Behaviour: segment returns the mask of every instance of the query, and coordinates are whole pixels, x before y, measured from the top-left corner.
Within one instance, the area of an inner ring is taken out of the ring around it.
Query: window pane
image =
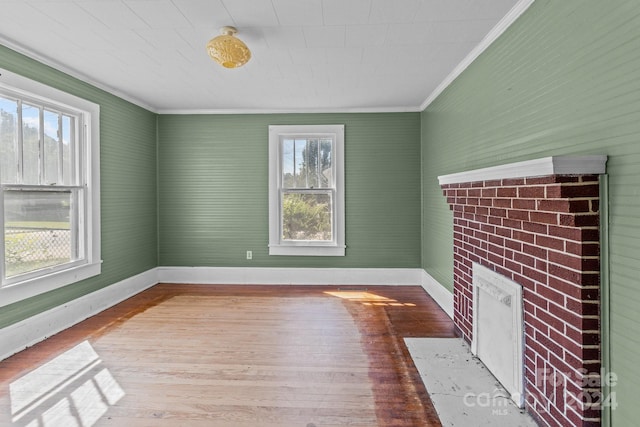
[[[16,183],[17,177],[17,166],[18,164],[17,155],[18,125],[17,116],[17,110],[18,106],[16,101],[7,99],[0,97],[0,183],[7,184],[12,184]]]
[[[307,176],[305,167],[305,152],[307,141],[306,139],[296,139],[294,143],[294,151],[295,185],[296,188],[307,188]]]
[[[75,144],[74,140],[75,134],[73,131],[74,119],[68,116],[62,116],[62,151],[63,149],[62,158],[62,167],[63,185],[76,185],[74,163]]]
[[[300,138],[298,139],[284,139],[282,142],[282,178],[283,188],[298,188],[302,189],[325,188],[331,188],[333,185],[332,168],[332,151],[333,141],[329,138],[312,139]]]
[[[25,104],[23,104],[22,113],[23,149],[23,174],[22,183],[25,184],[35,185],[39,184],[39,160],[40,156],[39,133],[40,126],[39,117],[39,108]]]
[[[72,235],[71,224],[71,212],[73,204],[73,193],[69,191],[4,191],[5,260],[6,278],[37,270],[70,262],[77,257],[75,240]]]
[[[295,188],[294,147],[294,140],[290,139],[284,139],[282,142],[282,182],[283,188]]]
[[[319,187],[324,188],[328,188],[333,186],[332,165],[332,139],[321,139],[320,141],[319,166],[320,170],[319,179]]]
[[[311,194],[289,193],[284,193],[282,199],[282,239],[287,240],[316,241],[332,241],[332,197],[331,193],[315,193]]]
[[[59,179],[60,155],[60,149],[59,138],[60,134],[59,125],[60,114],[44,110],[44,177],[45,179],[44,184],[49,185],[56,184],[60,185],[61,183]]]

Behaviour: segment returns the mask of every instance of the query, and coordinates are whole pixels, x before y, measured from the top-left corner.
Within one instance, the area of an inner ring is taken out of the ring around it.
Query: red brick
[[[548,285],[554,289],[566,295],[575,299],[583,300],[585,290],[577,284],[569,282],[553,276],[549,276],[548,281],[549,281]]]
[[[524,266],[523,269],[523,275],[524,275],[535,281],[539,283],[546,284],[548,283],[548,275],[540,272],[531,268]]]
[[[549,351],[549,353],[560,354],[562,354],[562,347],[557,343],[553,341],[548,337],[545,336],[541,334],[540,333],[537,337],[537,339],[538,343]]]
[[[466,213],[470,214],[474,214],[476,213],[476,209],[474,206],[466,205],[464,206],[463,207],[463,212]]]
[[[520,242],[523,242],[533,244],[535,243],[536,237],[534,234],[529,233],[518,230],[514,230],[512,234],[512,238]]]
[[[535,211],[530,213],[530,221],[533,222],[547,224],[551,224],[555,225],[559,224],[559,214],[547,212],[541,212]]]
[[[548,225],[548,234],[553,236],[576,241],[580,241],[582,238],[582,230],[577,228],[571,227],[564,227],[552,225]]]
[[[581,264],[581,270],[585,272],[599,272],[600,268],[600,264],[599,259],[595,258],[583,258]]]
[[[502,239],[502,244],[507,248],[511,249],[515,251],[522,252],[522,243],[516,240],[506,239]],[[514,236],[514,238],[516,238],[517,239],[518,238]]]
[[[512,204],[512,199],[510,198],[494,198],[493,201],[493,205],[494,207],[505,208],[511,208]]]
[[[563,197],[562,192],[562,188],[560,184],[557,184],[553,185],[549,185],[545,187],[545,197],[548,198],[559,198]]]
[[[518,254],[514,254],[514,260],[517,262],[529,267],[534,268],[535,268],[535,258],[532,257],[526,254],[520,253],[516,253]]]
[[[548,234],[548,231],[550,226],[549,225],[530,222],[525,222],[527,223],[523,223],[523,228],[524,230],[539,234]]]
[[[504,258],[502,256],[491,253],[487,253],[487,258],[489,261],[497,266],[503,266],[504,262]]]
[[[591,209],[591,201],[589,200],[575,200],[571,199],[573,200],[569,200],[570,212],[575,213],[588,213],[592,212]]]
[[[489,198],[480,198],[479,200],[479,204],[482,206],[492,206],[493,202],[493,199]]]
[[[502,218],[498,217],[494,217],[490,216],[488,219],[488,223],[490,224],[497,225],[501,225],[502,223]]]
[[[507,218],[512,219],[527,221],[529,221],[529,217],[530,213],[531,212],[524,210],[511,209],[507,211]]]
[[[536,237],[536,245],[560,251],[564,250],[565,244],[564,240],[553,237],[538,235]]]
[[[583,278],[581,273],[577,271],[573,270],[554,264],[549,264],[549,275],[559,278],[578,285],[582,284]]]
[[[468,197],[467,199],[467,203],[468,205],[472,205],[476,206],[479,205],[479,198],[475,197]]]
[[[535,185],[548,184],[554,183],[556,182],[555,177],[555,175],[547,175],[549,176],[535,177],[527,177],[525,180],[525,184],[529,186]]]
[[[520,198],[531,199],[536,199],[545,197],[545,187],[541,185],[542,186],[525,186],[518,188],[518,195]]]
[[[468,195],[468,197],[472,197],[477,198],[481,196],[482,190],[483,189],[477,188],[472,188],[474,189],[469,189],[467,193]]]
[[[503,226],[508,228],[517,229],[522,229],[522,221],[515,220],[504,218],[503,217],[502,224]]]
[[[505,256],[505,259],[503,260],[505,268],[506,268],[515,273],[520,274],[522,273],[522,265],[513,261],[512,258],[510,258]]]
[[[590,211],[593,212],[599,212],[599,208],[600,202],[599,204],[599,199],[595,199],[590,201]]]
[[[536,201],[533,199],[525,199],[517,198],[512,201],[512,206],[514,209],[527,210],[535,210],[536,208]]]
[[[582,270],[583,260],[579,257],[568,254],[561,252],[549,251],[548,256],[548,261],[552,263],[558,264],[575,270]]]
[[[496,188],[484,188],[482,189],[481,190],[481,197],[486,198],[492,198],[496,197]]]
[[[581,176],[577,175],[556,175],[555,178],[555,182],[560,183],[576,183],[581,182]]]
[[[599,184],[587,183],[589,184],[572,185],[570,184],[566,185],[562,185],[561,189],[562,193],[562,197],[570,198],[583,197],[599,197]]]
[[[547,301],[551,301],[561,306],[564,306],[565,302],[564,294],[548,286],[539,285],[535,288],[539,296],[547,300]],[[552,306],[550,304],[549,308],[549,312],[561,318],[564,318],[552,310]]]
[[[539,259],[536,259],[535,265],[535,269],[542,272],[547,273],[548,273],[548,263]]]
[[[484,186],[484,182],[482,181],[475,181],[470,183],[470,187],[482,187]]]
[[[488,237],[489,242],[494,244],[495,245],[505,246],[505,242],[504,237],[497,236],[493,234],[490,234]]]
[[[504,246],[500,245],[497,245],[490,243],[488,245],[488,250],[493,253],[501,256],[504,257],[504,253],[505,249]]]
[[[568,200],[562,199],[545,199],[541,200],[538,200],[537,205],[537,209],[541,211],[562,212],[566,212],[566,213],[570,212],[570,205]]]
[[[535,282],[529,278],[524,276],[522,276],[514,275],[513,280],[514,281],[522,286],[525,293],[525,295],[529,295],[534,295],[535,287]],[[525,296],[525,300],[527,297]]]
[[[505,209],[496,208],[492,208],[489,210],[489,214],[492,216],[499,217],[506,217],[507,215],[507,210]]]
[[[525,179],[523,178],[505,178],[503,179],[502,180],[502,185],[503,187],[512,186],[521,186],[525,184]]]
[[[468,193],[468,190],[466,189],[460,188],[456,190],[455,193],[457,197],[466,198]]]
[[[476,208],[476,214],[474,218],[476,222],[481,223],[487,223],[488,221],[488,216],[483,212],[487,209],[485,208],[479,207],[481,208]]]
[[[499,180],[488,180],[484,181],[483,186],[486,187],[499,187],[502,185],[502,181],[498,179]]]
[[[544,310],[548,310],[548,300],[536,292],[525,292],[524,295],[525,295],[523,299],[534,306],[534,307],[538,307]]]
[[[512,236],[513,231],[511,229],[502,227],[496,227],[495,233],[500,236],[511,238]]]
[[[599,215],[594,213],[589,213],[587,214],[578,214],[574,215],[574,225],[577,227],[588,227],[592,226],[594,227],[599,225]]]
[[[500,198],[513,198],[517,197],[517,188],[513,187],[500,187],[502,188],[497,188],[496,196]]]
[[[542,259],[547,259],[548,251],[548,250],[540,247],[527,244],[523,244],[523,249],[522,247],[523,252],[532,256]]]

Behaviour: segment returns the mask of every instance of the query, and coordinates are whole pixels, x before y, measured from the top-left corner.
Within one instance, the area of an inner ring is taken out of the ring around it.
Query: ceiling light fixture
[[[222,34],[210,40],[207,44],[206,48],[209,56],[225,68],[237,68],[247,63],[251,57],[251,52],[244,42],[234,36],[237,32],[236,27],[226,26],[221,28]]]

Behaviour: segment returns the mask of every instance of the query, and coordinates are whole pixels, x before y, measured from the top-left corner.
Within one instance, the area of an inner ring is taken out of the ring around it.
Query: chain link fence
[[[5,252],[6,276],[8,277],[68,262],[72,260],[72,250],[71,233],[69,229],[42,228],[30,227],[6,227],[5,232]]]

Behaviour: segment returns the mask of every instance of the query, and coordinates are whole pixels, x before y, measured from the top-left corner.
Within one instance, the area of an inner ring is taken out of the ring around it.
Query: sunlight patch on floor
[[[106,413],[109,407],[117,403],[125,394],[107,368],[103,366],[100,358],[88,341],[84,341],[13,382],[9,387],[10,393],[12,422],[25,426],[51,427],[66,426],[92,427]]]
[[[391,306],[400,307],[404,306],[409,307],[414,307],[417,305],[413,303],[405,303],[369,292],[365,291],[326,291],[323,293],[343,299],[346,299],[352,301],[360,302],[364,305],[371,306]]]

